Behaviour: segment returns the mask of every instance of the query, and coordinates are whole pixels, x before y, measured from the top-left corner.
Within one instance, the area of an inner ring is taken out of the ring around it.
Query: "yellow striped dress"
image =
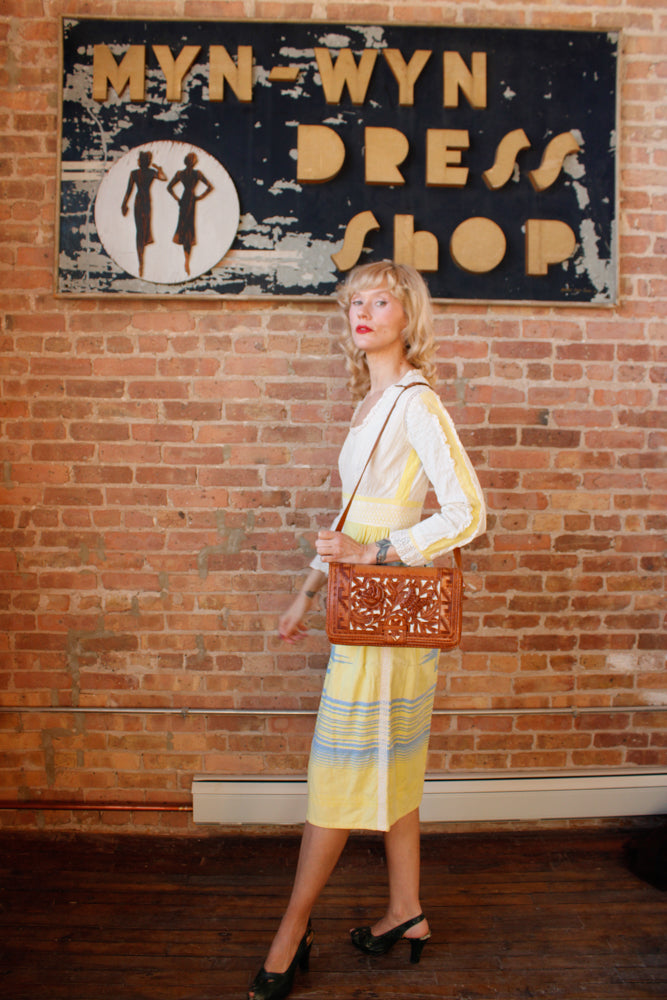
[[[329,828],[387,830],[400,818],[420,806],[438,665],[438,650],[395,647],[332,646],[309,761],[307,818],[312,824]],[[405,565],[424,565],[457,546],[463,546],[485,531],[485,507],[480,485],[451,420],[436,394],[421,384],[402,393],[355,496],[343,530],[362,544],[388,537]],[[424,380],[414,369],[384,393],[362,422],[351,428],[339,456],[344,507],[352,493],[380,429],[401,387]],[[429,483],[433,486],[439,509],[429,517],[421,518]],[[327,573],[327,565],[317,557],[310,565]]]

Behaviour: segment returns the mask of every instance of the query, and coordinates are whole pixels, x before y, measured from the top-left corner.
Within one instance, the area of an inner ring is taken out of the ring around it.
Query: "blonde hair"
[[[380,287],[391,292],[401,304],[407,317],[405,332],[405,356],[407,361],[421,372],[427,381],[433,384],[436,374],[434,361],[435,347],[431,301],[427,287],[420,273],[412,267],[385,260],[362,265],[352,270],[338,290],[336,298],[345,316],[345,333],[342,343],[349,375],[348,385],[354,398],[362,398],[371,386],[366,354],[355,346],[349,323],[349,309],[352,298],[359,292]]]

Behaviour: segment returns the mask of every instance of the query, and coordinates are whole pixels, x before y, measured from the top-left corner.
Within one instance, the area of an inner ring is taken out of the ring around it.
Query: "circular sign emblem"
[[[233,242],[240,222],[240,204],[234,184],[226,169],[213,157],[200,148],[183,142],[155,141],[134,148],[117,161],[103,177],[95,202],[95,222],[100,239],[108,255],[128,273],[150,282],[172,284],[185,282],[205,273],[221,261]]]

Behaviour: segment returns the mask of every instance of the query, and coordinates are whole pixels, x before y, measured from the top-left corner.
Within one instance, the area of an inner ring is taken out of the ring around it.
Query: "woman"
[[[434,337],[429,295],[422,278],[414,269],[385,261],[356,268],[341,288],[338,301],[347,316],[345,347],[353,394],[360,400],[339,459],[344,501],[350,497],[385,418],[403,386],[420,383],[402,392],[356,494],[342,531],[320,530],[316,544],[317,553],[303,587],[279,623],[279,634],[290,643],[305,632],[304,620],[332,562],[426,564],[439,555],[471,541],[485,530],[485,507],[479,483],[448,416],[434,392],[422,383],[434,379]],[[367,954],[383,954],[402,937],[410,942],[412,962],[417,962],[431,931],[419,903],[419,815],[438,662],[437,651],[396,647],[334,646],[331,652],[310,756],[308,809],[292,896],[266,959],[249,992],[249,1000],[281,1000],[289,994],[297,966],[307,967],[312,938],[310,912],[342,852],[350,829],[384,830],[389,886],[388,910],[373,926],[353,929],[352,944]],[[419,520],[429,483],[434,486],[440,509],[429,517]]]
[[[143,276],[145,249],[154,242],[152,231],[152,209],[150,188],[154,180],[167,181],[167,177],[161,166],[152,166],[152,154],[148,151],[142,150],[138,156],[138,168],[131,172],[126,191],[121,207],[122,216],[127,215],[130,196],[135,186],[137,190],[135,198],[134,213],[136,232],[136,244],[139,267],[139,277]]]
[[[185,165],[184,169],[177,172],[168,184],[167,189],[169,193],[179,204],[179,212],[177,226],[173,242],[183,246],[184,252],[186,273],[190,275],[190,260],[193,248],[197,244],[195,215],[197,202],[204,198],[213,191],[213,186],[202,172],[195,169],[198,159],[195,153],[186,154],[184,161]],[[180,184],[182,188],[180,199],[175,192],[175,188]],[[200,184],[204,185],[204,190],[200,193],[196,193]]]

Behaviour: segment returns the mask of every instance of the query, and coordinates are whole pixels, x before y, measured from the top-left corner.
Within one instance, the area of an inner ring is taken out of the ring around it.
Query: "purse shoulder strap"
[[[341,531],[363,477],[385,429],[402,393],[408,389],[416,385],[423,385],[430,389],[432,387],[426,382],[417,381],[419,382],[413,382],[401,388],[392,405],[382,426],[372,447],[358,480],[350,497],[347,505],[341,516],[335,529],[337,531]]]

